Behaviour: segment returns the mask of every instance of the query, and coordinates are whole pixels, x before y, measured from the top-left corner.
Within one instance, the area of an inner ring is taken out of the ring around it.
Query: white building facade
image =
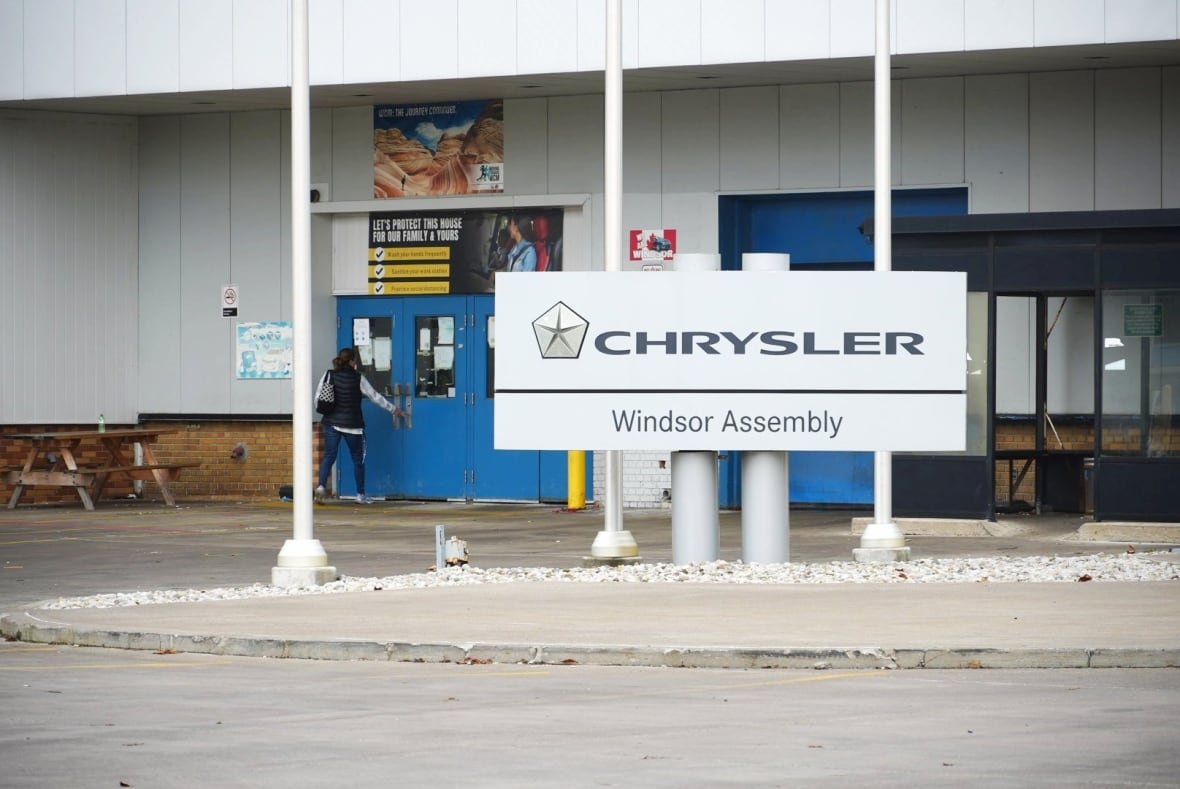
[[[281,0],[0,0],[0,409],[0,426],[60,425],[171,420],[182,426],[289,421],[294,396],[288,379],[251,380],[234,374],[239,324],[291,321],[290,179],[290,11]],[[606,15],[601,0],[310,0],[311,180],[321,193],[312,210],[314,359],[326,368],[348,319],[419,297],[371,296],[368,233],[372,213],[561,210],[565,271],[603,268],[603,78]],[[898,196],[932,201],[914,213],[987,215],[1180,210],[1180,0],[893,0],[893,176]],[[765,205],[780,218],[834,201],[854,213],[873,185],[873,0],[624,0],[624,228],[675,229],[678,251],[722,253],[726,268],[740,269],[741,251],[792,252],[795,265],[851,267],[870,259],[870,244],[855,259],[812,238],[749,250],[734,234]],[[374,106],[503,99],[503,193],[374,199]],[[1096,414],[1094,374],[1063,362],[1094,343],[1095,295],[1038,292],[1057,315],[1058,348],[1037,368],[1037,294],[981,302],[984,349],[993,337],[995,389],[981,419]],[[561,459],[540,458],[536,492],[473,487],[481,462],[467,449],[460,486],[369,490],[399,497],[561,499],[565,480]],[[399,432],[370,463],[402,467],[433,463],[439,443],[477,442],[486,414],[432,412],[422,401],[414,429],[433,420],[465,421],[466,427],[412,447]],[[665,506],[671,493],[667,453],[627,453],[623,496],[626,507]],[[821,504],[864,504],[863,483],[823,491],[824,467],[801,499]],[[466,327],[489,310],[476,295],[469,302],[431,306]],[[996,427],[981,428],[979,453],[998,464]],[[225,316],[218,295],[231,283],[241,295],[236,316]],[[390,325],[418,318],[400,306]]]

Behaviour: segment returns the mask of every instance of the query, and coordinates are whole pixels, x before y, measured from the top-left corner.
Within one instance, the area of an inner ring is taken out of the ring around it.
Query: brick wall
[[[626,451],[623,456],[623,508],[646,509],[670,508],[670,499],[666,498],[670,494],[671,482],[670,453],[666,451]],[[606,459],[604,451],[596,451],[594,455],[593,499],[599,502],[605,502],[605,485]]]
[[[1035,503],[1036,477],[1035,464],[1031,464],[1018,485],[1013,490],[1009,499],[1009,477],[1016,478],[1024,467],[1025,461],[1019,459],[1010,461],[997,459],[995,463],[994,490],[996,505],[1002,509],[1010,505],[1012,501],[1023,502],[1030,506]],[[1070,423],[1064,422],[1054,424],[1056,432],[1046,424],[1045,445],[1047,449],[1092,450],[1094,443],[1094,431],[1091,423]],[[1035,421],[1031,419],[1017,421],[1005,419],[996,421],[996,451],[1026,450],[1031,452],[1035,446]]]
[[[183,469],[172,486],[178,501],[199,499],[264,500],[277,498],[279,486],[292,483],[292,428],[290,422],[203,421],[199,422],[146,422],[138,426],[177,431],[161,436],[154,449],[160,463],[198,462],[201,466]],[[77,502],[77,494],[71,489],[44,487],[26,487],[21,503]],[[10,468],[22,465],[27,445],[3,440],[0,444],[0,466]],[[108,460],[98,444],[80,446],[78,460],[80,465],[104,465]],[[0,427],[0,434],[79,429],[78,425],[21,425]],[[103,499],[126,497],[134,491],[132,481],[113,478],[104,491]],[[313,468],[317,468],[322,451],[320,429],[314,431]],[[159,491],[153,482],[144,482],[142,492],[147,500],[160,500]],[[6,504],[14,489],[0,477],[0,492]],[[245,459],[237,460],[230,455],[240,442],[246,446]],[[136,426],[111,424],[108,429]]]

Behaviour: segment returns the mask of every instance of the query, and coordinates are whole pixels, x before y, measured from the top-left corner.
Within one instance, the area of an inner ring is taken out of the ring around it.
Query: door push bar
[[[407,429],[413,429],[413,405],[412,388],[408,385],[403,385],[396,382],[393,386],[393,404],[402,411],[400,416],[401,422],[399,422],[399,415],[395,413],[392,417],[392,425],[395,430],[400,429],[403,423]],[[402,402],[403,394],[405,398],[404,406]]]

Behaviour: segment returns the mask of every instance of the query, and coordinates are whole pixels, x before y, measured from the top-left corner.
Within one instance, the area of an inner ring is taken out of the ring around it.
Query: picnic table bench
[[[176,506],[171,484],[183,469],[199,466],[199,462],[162,463],[157,460],[153,446],[160,436],[177,432],[173,429],[128,428],[105,430],[77,430],[8,434],[1,437],[4,441],[17,441],[29,444],[23,465],[4,470],[5,482],[16,487],[6,507],[11,510],[17,506],[27,486],[73,487],[87,511],[94,509],[94,500],[100,497],[111,476],[121,476],[129,479],[155,482],[168,506]],[[86,442],[95,442],[105,450],[106,460],[99,465],[81,466],[77,460],[78,449]],[[142,449],[144,463],[134,463],[127,450],[137,443]]]

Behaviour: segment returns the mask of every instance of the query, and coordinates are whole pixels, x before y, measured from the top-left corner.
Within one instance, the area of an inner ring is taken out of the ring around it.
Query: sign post
[[[787,452],[749,449],[741,455],[742,483],[741,493],[742,513],[742,562],[769,564],[790,562],[789,539],[790,528],[789,505],[789,469]],[[745,253],[742,258],[743,272],[764,271],[785,273],[789,271],[790,256],[786,254],[758,253]]]
[[[673,550],[673,563],[678,565],[716,561],[720,558],[720,530],[718,492],[717,450],[677,450],[670,454],[671,474]],[[720,271],[720,254],[680,254],[675,263],[674,272]]]

